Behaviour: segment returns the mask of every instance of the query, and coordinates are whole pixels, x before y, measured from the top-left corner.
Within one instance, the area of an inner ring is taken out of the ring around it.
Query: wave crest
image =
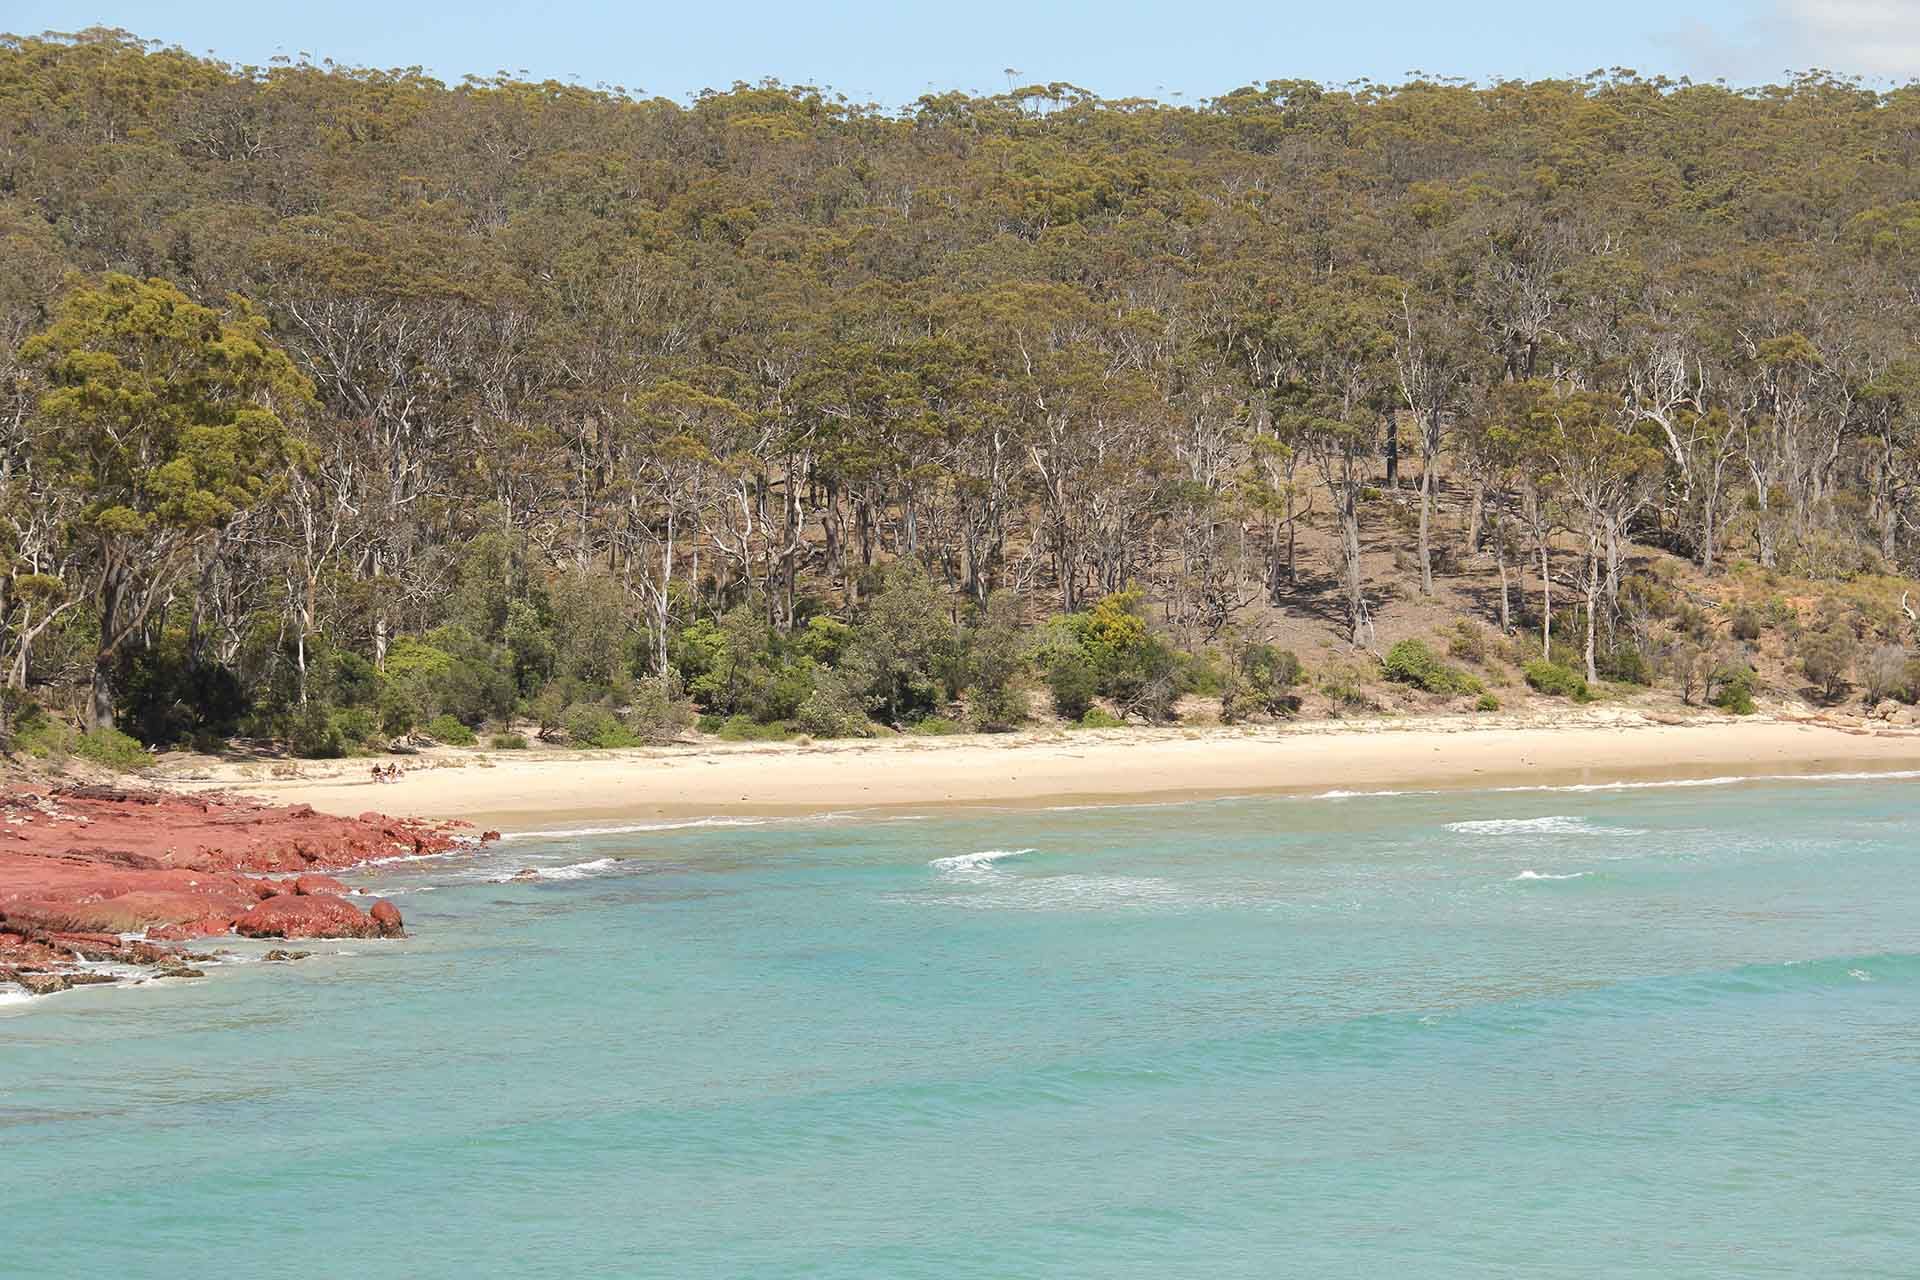
[[[1006,850],[988,850],[939,858],[930,861],[928,865],[941,873],[976,873],[992,871],[998,862],[1036,852],[1033,847]]]
[[[1462,821],[1446,824],[1445,829],[1456,834],[1497,836],[1538,834],[1565,835],[1632,834],[1624,830],[1597,827],[1580,816],[1556,815],[1523,819],[1497,819]]]

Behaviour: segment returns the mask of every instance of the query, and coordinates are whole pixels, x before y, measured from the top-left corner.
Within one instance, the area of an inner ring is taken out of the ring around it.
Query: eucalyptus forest
[[[1009,729],[1038,713],[1087,724],[1171,721],[1188,695],[1218,698],[1224,720],[1378,706],[1377,684],[1465,711],[1519,695],[1587,698],[1652,687],[1738,711],[1760,696],[1913,700],[1908,579],[1920,563],[1920,86],[1885,91],[1824,71],[1757,88],[1646,78],[1624,69],[1537,83],[1264,81],[1191,105],[1112,99],[1060,82],[881,108],[806,85],[743,83],[676,102],[604,87],[288,61],[237,67],[112,31],[0,40],[0,734],[115,728],[148,745],[258,737],[336,756],[402,735],[619,746],[689,733],[854,735],[921,726]]]

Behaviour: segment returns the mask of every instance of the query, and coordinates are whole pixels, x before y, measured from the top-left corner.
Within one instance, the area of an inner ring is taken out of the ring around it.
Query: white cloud
[[[1920,78],[1920,0],[1777,0],[1781,27],[1779,52],[1796,68],[1820,66],[1837,72],[1889,77],[1901,81]]]

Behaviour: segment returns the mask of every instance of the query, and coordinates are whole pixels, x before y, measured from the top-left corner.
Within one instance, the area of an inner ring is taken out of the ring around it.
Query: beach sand
[[[457,818],[510,833],[611,823],[731,815],[787,815],[868,809],[1127,802],[1240,794],[1407,790],[1920,770],[1920,732],[1803,722],[1712,718],[1664,724],[1629,711],[1570,711],[1550,722],[1494,723],[1466,716],[1323,722],[1257,728],[1143,729],[846,741],[811,744],[709,744],[630,751],[434,752],[412,758],[400,783],[373,784],[368,761],[201,764],[160,781],[184,791],[226,789],[346,816],[373,809],[433,819]]]

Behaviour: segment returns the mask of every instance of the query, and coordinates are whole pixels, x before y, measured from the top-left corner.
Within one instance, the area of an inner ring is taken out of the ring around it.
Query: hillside
[[[705,733],[745,739],[974,728],[1509,709],[1538,699],[1893,714],[1920,696],[1913,627],[1920,473],[1920,88],[1882,92],[1826,73],[1753,89],[1608,75],[1569,81],[1340,86],[1274,79],[1194,105],[1108,100],[1070,84],[930,96],[896,113],[796,85],[739,85],[683,103],[496,77],[461,82],[305,61],[242,68],[97,30],[0,43],[0,736],[34,757],[137,764],[143,747],[251,740],[315,757],[361,753],[401,739],[615,747]]]

